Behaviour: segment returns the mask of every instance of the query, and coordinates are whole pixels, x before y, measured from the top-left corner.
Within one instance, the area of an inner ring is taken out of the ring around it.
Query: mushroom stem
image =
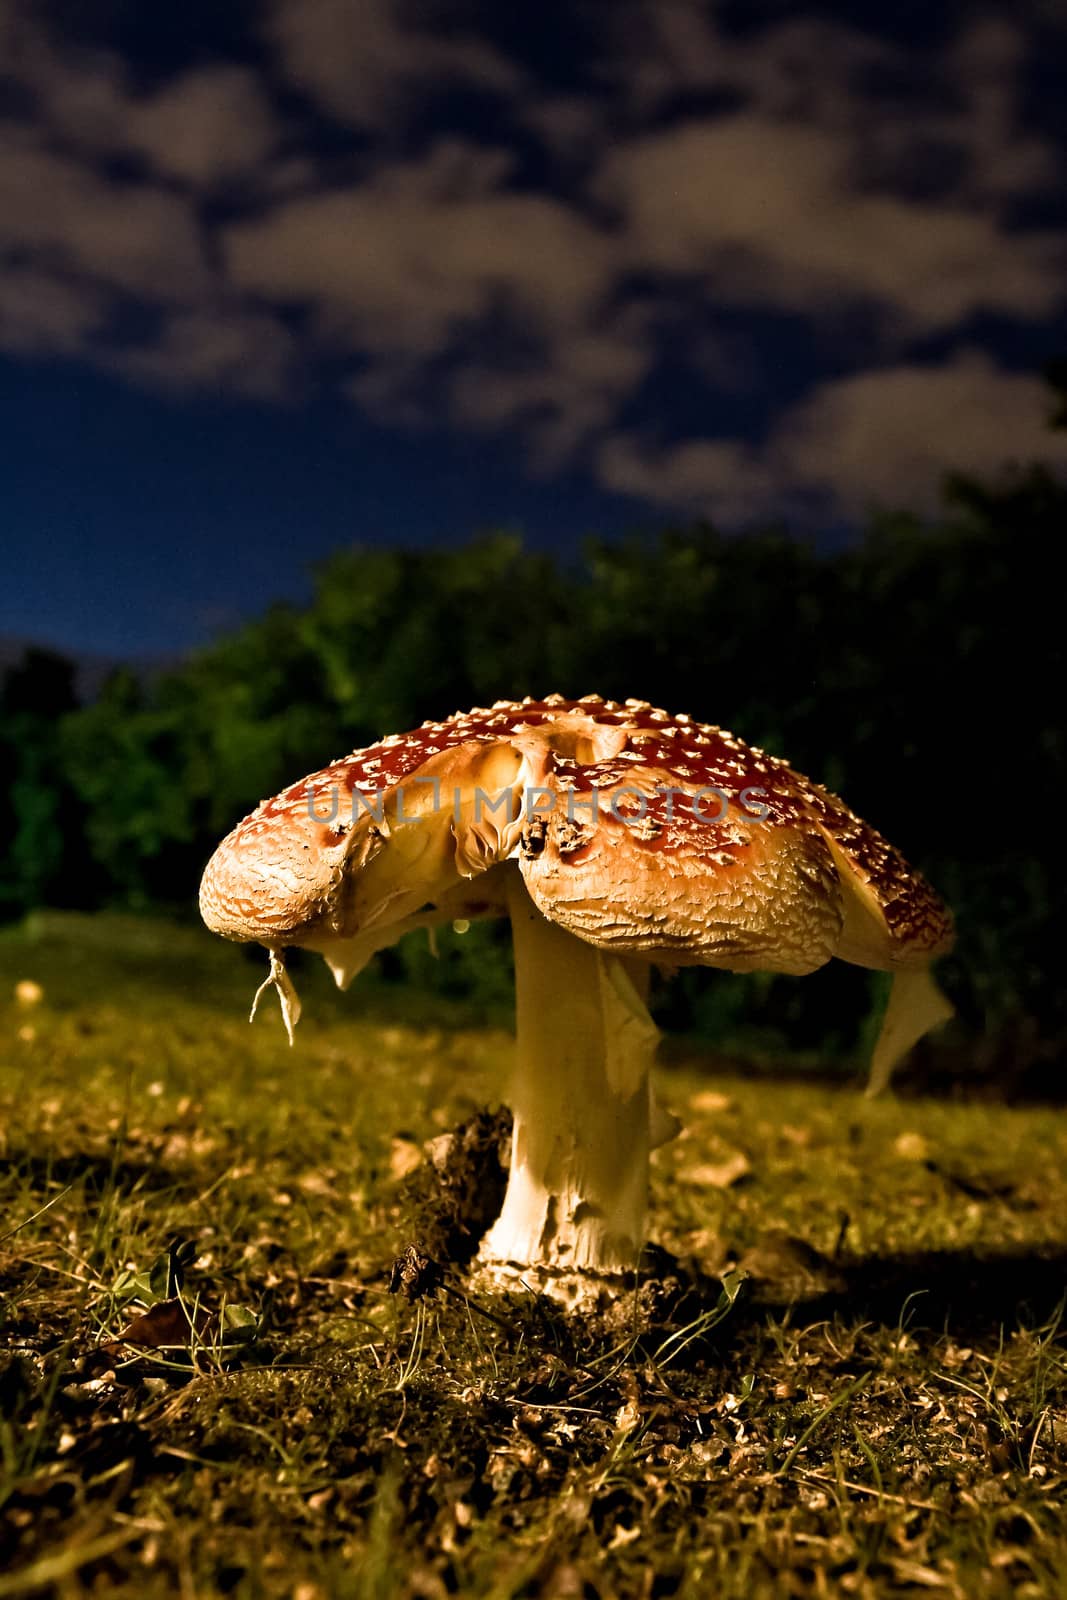
[[[517,1059],[512,1101],[514,1126],[510,1177],[502,1212],[481,1247],[483,1260],[614,1274],[634,1269],[644,1239],[652,1110],[649,1072],[659,1034],[623,963],[550,923],[535,908],[517,871],[507,888],[515,951]]]

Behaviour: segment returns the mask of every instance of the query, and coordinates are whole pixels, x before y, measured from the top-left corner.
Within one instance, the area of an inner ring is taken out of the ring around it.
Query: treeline
[[[283,605],[157,678],[116,671],[92,704],[76,705],[70,664],[37,651],[5,675],[0,703],[0,823],[6,843],[0,880],[0,914],[14,919],[35,906],[160,908],[192,915],[201,867],[218,838],[263,796],[359,744],[474,704],[526,694],[637,696],[730,728],[829,785],[921,865],[956,910],[961,940],[945,976],[984,1060],[1051,1061],[1067,1039],[1067,1011],[1058,960],[1061,803],[1064,791],[1062,598],[1049,565],[1067,531],[1067,490],[1038,468],[996,488],[955,481],[937,519],[880,518],[857,545],[825,555],[775,529],[733,540],[705,526],[588,547],[578,562],[531,552],[512,536],[492,536],[449,551],[344,550],[318,567],[313,602],[303,610]],[[853,1038],[866,997],[834,977],[813,990],[791,983],[709,987],[688,976],[672,991],[670,1022],[716,1031],[756,1026],[757,1018],[812,1044]],[[450,982],[477,984],[458,957],[444,965]],[[479,942],[476,965],[493,959],[494,944]]]

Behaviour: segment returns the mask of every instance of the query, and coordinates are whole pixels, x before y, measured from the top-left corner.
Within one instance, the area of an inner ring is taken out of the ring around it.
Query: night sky
[[[1049,433],[1041,364],[1067,350],[1066,9],[1048,0],[1006,6],[701,4],[693,0],[603,0],[509,7],[492,0],[199,0],[173,8],[126,0],[0,0],[0,633],[106,656],[169,656],[281,598],[307,594],[309,564],[342,543],[448,543],[495,526],[522,529],[531,544],[568,550],[584,537],[707,514],[731,530],[782,515],[807,536],[842,538],[878,503],[930,508],[944,467],[986,471],[1035,457],[1067,467],[1067,433]]]

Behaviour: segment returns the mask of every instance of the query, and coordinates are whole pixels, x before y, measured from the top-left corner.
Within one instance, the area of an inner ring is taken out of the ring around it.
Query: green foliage
[[[824,554],[774,528],[732,540],[706,525],[588,546],[581,561],[530,552],[506,533],[447,550],[342,550],[320,565],[307,609],[280,606],[150,683],[118,672],[93,703],[76,709],[65,664],[39,655],[7,678],[0,703],[3,827],[10,843],[0,883],[0,909],[15,914],[40,904],[192,907],[202,864],[221,835],[263,796],[357,745],[470,705],[531,693],[635,695],[731,728],[835,789],[929,874],[957,912],[961,939],[946,978],[971,1033],[984,1028],[989,1071],[1000,1055],[1047,1055],[1067,1039],[1067,1010],[1046,954],[1055,943],[1058,875],[1041,809],[1064,791],[1065,743],[1059,700],[1063,671],[1058,591],[1043,573],[1067,520],[1067,489],[1038,468],[993,487],[953,480],[938,519],[881,516],[858,545]],[[675,983],[662,1011],[672,1026],[765,1044],[787,1037],[802,1047],[847,1050],[859,1035],[871,993],[855,972],[802,986],[776,979],[741,984],[689,973]],[[448,994],[466,993],[495,1006],[508,981],[504,943],[482,932],[431,963],[423,941],[408,941],[386,969]]]
[[[20,664],[8,671],[0,688],[0,830],[5,846],[0,852],[0,917],[62,896],[66,880],[78,877],[76,846],[78,829],[72,792],[59,745],[58,730],[61,718],[76,706],[72,664],[49,651],[29,649]]]

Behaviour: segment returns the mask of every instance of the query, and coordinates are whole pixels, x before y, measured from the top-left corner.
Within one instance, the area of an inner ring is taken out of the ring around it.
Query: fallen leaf
[[[422,1151],[415,1141],[405,1136],[397,1136],[392,1139],[389,1166],[392,1177],[399,1180],[407,1176],[422,1163]]]
[[[719,1163],[703,1163],[687,1169],[680,1173],[681,1180],[699,1187],[728,1188],[749,1174],[751,1170],[751,1163],[743,1152],[735,1151]]]
[[[110,1350],[117,1344],[126,1344],[145,1349],[188,1346],[193,1331],[202,1338],[214,1318],[204,1307],[193,1308],[178,1297],[159,1302],[142,1315],[134,1319],[113,1344],[105,1347]]]
[[[928,1158],[930,1151],[929,1143],[923,1135],[917,1132],[906,1131],[900,1134],[894,1142],[894,1151],[897,1156],[906,1160],[920,1162],[924,1161]]]
[[[725,1094],[719,1091],[711,1089],[706,1089],[697,1092],[690,1096],[688,1102],[689,1106],[694,1112],[711,1114],[725,1112],[733,1108],[733,1101]]]

